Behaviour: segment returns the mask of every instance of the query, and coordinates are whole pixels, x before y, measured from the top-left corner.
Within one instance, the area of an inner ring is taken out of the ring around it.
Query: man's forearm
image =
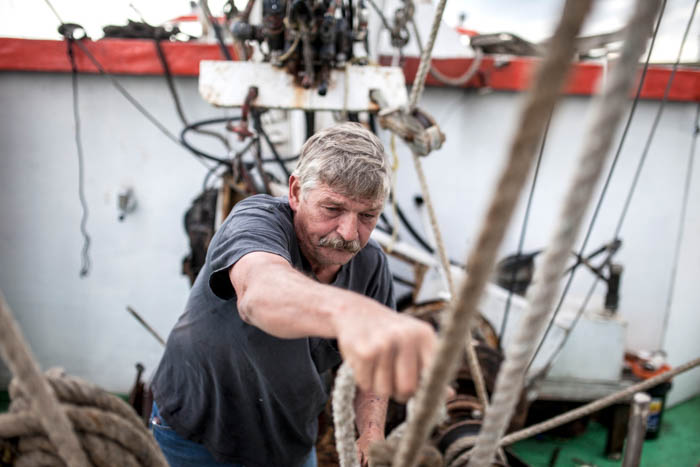
[[[284,338],[296,338],[310,335],[329,338],[337,337],[336,315],[351,313],[355,314],[371,312],[369,318],[377,314],[391,314],[391,310],[368,298],[356,293],[316,282],[293,269],[286,263],[274,259],[253,270],[253,280],[241,281],[246,285],[238,290],[238,310],[245,321],[277,337]],[[247,255],[243,260],[249,260]]]
[[[388,404],[388,398],[379,396],[369,391],[364,391],[358,387],[356,397],[354,403],[356,415],[356,423],[360,438],[364,435],[369,435],[375,440],[383,439],[386,421],[386,417]]]

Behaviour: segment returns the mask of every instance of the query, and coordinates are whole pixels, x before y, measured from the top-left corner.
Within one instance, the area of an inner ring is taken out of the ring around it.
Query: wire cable
[[[159,39],[154,38],[155,49],[163,70],[166,81],[178,115],[183,125],[188,125],[189,123],[184,113],[180,99],[176,89],[173,77],[166,57]],[[216,138],[230,151],[230,145],[227,139],[222,135],[212,131],[202,130],[198,130],[198,133]]]
[[[640,98],[642,88],[644,83],[652,53],[661,21],[664,15],[666,5],[666,1],[664,0],[661,5],[648,50],[633,102],[614,156],[604,182],[585,235],[577,256],[582,258],[591,235],[599,214],[623,147]],[[572,268],[569,274],[558,301],[536,349],[532,356],[528,365],[528,369],[530,368],[541,348],[567,296],[575,275],[576,268]]]
[[[672,270],[668,294],[661,335],[663,340],[666,333],[674,294],[680,256],[681,246],[684,236],[686,215],[692,176],[697,139],[700,132],[700,103],[696,108],[696,115],[694,124],[693,133],[686,171],[686,177],[684,185],[684,190],[682,199],[678,233],[677,237]]]
[[[658,126],[663,111],[668,100],[668,96],[678,67],[681,59],[682,54],[698,5],[698,0],[694,2],[693,9],[685,29],[677,57],[668,80],[661,103],[657,111],[656,115],[644,147],[643,152],[634,177],[633,182],[628,193],[627,197],[614,234],[616,239],[619,235],[621,230],[633,196],[635,192],[640,176],[643,167]]]
[[[219,162],[221,163],[230,164],[230,161],[219,156],[215,156],[198,149],[191,144],[186,138],[185,135],[191,131],[197,131],[201,126],[225,123],[240,120],[241,116],[235,116],[231,117],[222,117],[202,120],[191,123],[181,130],[180,139],[183,146],[198,156]],[[298,155],[283,158],[278,154],[278,158],[264,158],[261,160],[265,163],[269,163],[274,162],[279,163],[281,159],[282,163],[291,162],[298,159]],[[263,132],[263,137],[267,134]]]
[[[267,144],[270,148],[273,155],[274,159],[279,165],[285,175],[287,180],[288,180],[291,174],[291,173],[284,163],[292,160],[296,160],[297,156],[290,159],[283,159],[279,154],[273,143],[270,139],[268,134],[263,128],[259,111],[254,109],[251,113],[252,113],[254,125],[254,129],[260,134],[262,135]],[[261,162],[266,162],[267,160],[260,159],[263,161]]]
[[[84,179],[84,158],[81,133],[81,125],[79,111],[78,74],[73,48],[74,39],[70,38],[67,41],[67,51],[71,65],[72,72],[71,76],[73,97],[73,110],[75,126],[75,140],[77,149],[78,163],[78,193],[82,211],[80,226],[80,230],[83,237],[83,245],[81,253],[81,267],[79,275],[82,279],[89,274],[90,262],[89,250],[91,239],[87,231],[88,208],[85,194]]]
[[[553,114],[550,114],[549,118],[545,126],[541,143],[540,150],[536,163],[528,197],[517,248],[516,258],[520,257],[522,253],[527,229],[532,202],[537,182],[542,159]],[[505,334],[505,330],[507,325],[512,298],[514,291],[514,286],[516,277],[517,269],[513,267],[508,295],[505,306],[504,315],[501,325],[500,331],[498,335],[499,341],[499,347]]]

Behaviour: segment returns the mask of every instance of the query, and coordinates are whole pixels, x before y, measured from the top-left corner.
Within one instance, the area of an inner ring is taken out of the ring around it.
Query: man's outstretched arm
[[[404,401],[416,391],[421,370],[427,366],[432,358],[436,342],[435,332],[428,324],[411,317],[399,314],[372,299],[356,293],[316,282],[291,267],[287,261],[278,255],[262,252],[252,252],[243,257],[230,269],[229,276],[237,295],[239,313],[244,321],[280,338],[294,338],[313,336],[337,339],[341,353],[353,369],[358,386],[366,391],[371,391],[381,396],[391,396]]]

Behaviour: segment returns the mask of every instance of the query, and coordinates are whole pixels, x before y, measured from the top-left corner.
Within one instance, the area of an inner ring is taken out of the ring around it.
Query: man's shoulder
[[[235,214],[242,211],[253,209],[259,209],[271,212],[277,211],[281,212],[289,210],[289,202],[287,196],[275,197],[265,194],[258,194],[246,198],[236,204],[232,212]]]
[[[223,230],[240,227],[259,220],[267,223],[271,222],[289,227],[292,222],[292,212],[287,197],[274,197],[265,194],[249,196],[238,202],[234,207],[222,225]]]

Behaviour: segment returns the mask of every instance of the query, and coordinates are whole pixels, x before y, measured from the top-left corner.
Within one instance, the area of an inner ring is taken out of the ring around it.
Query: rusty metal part
[[[249,129],[249,114],[253,103],[258,96],[258,90],[257,86],[250,86],[246,95],[244,103],[241,110],[241,117],[237,124],[230,122],[227,124],[226,129],[237,134],[240,141],[255,135]]]
[[[143,421],[144,425],[148,426],[148,422],[150,417],[152,404],[153,404],[153,395],[149,386],[142,381],[142,377],[145,367],[140,363],[136,364],[137,373],[135,382],[130,392],[128,401],[130,406],[131,406]]]
[[[303,88],[308,89],[313,85],[315,77],[314,78],[313,61],[313,50],[311,44],[310,32],[306,28],[302,28],[301,36],[302,40],[302,52],[304,67],[304,73],[301,84]]]
[[[446,136],[441,131],[434,118],[426,112],[417,108],[408,113],[403,108],[389,108],[386,100],[380,90],[373,90],[370,94],[370,99],[379,106],[380,110],[378,120],[383,129],[387,129],[404,140],[409,147],[418,155],[425,156],[431,152],[441,148]]]

